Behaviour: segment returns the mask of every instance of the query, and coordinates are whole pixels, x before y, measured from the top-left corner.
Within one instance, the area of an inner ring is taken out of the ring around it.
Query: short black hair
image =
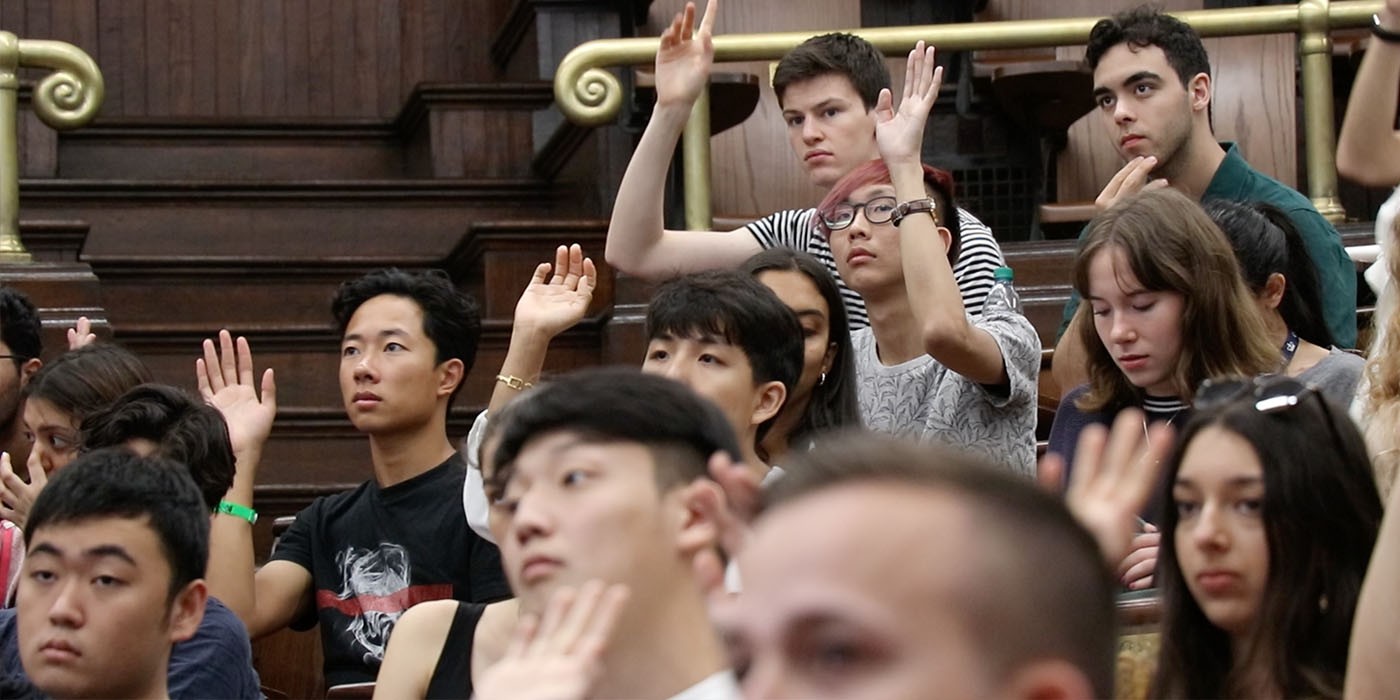
[[[42,324],[37,308],[27,296],[13,287],[0,284],[0,337],[15,357],[11,358],[17,367],[30,359],[40,358],[42,352]]]
[[[183,389],[161,384],[143,384],[128,391],[106,408],[89,415],[81,423],[81,448],[85,451],[122,446],[134,439],[146,439],[157,445],[153,455],[183,464],[202,493],[208,511],[214,511],[232,485],[235,472],[235,458],[224,418],[219,410],[196,399]]]
[[[168,596],[169,602],[190,582],[204,577],[209,551],[209,512],[196,486],[183,466],[158,457],[140,457],[124,449],[114,448],[86,453],[62,470],[56,472],[34,502],[23,532],[27,550],[36,535],[46,527],[106,518],[144,519],[156,534],[172,572]]]
[[[131,388],[153,380],[151,373],[138,357],[126,349],[111,343],[94,343],[65,353],[45,364],[31,377],[22,392],[24,397],[43,399],[70,416],[75,424],[79,424],[91,413],[106,407]]]
[[[1289,328],[1301,338],[1328,349],[1336,343],[1322,311],[1321,291],[1316,268],[1301,235],[1286,213],[1273,205],[1263,202],[1246,203],[1212,198],[1203,203],[1203,208],[1229,240],[1238,260],[1244,281],[1257,296],[1263,292],[1270,276],[1275,273],[1283,274],[1286,283],[1278,311]]]
[[[707,460],[717,452],[724,452],[737,460],[743,456],[732,428],[717,407],[677,381],[626,367],[605,367],[577,371],[534,388],[511,403],[492,422],[498,426],[490,473],[485,474],[488,493],[493,499],[499,498],[513,474],[513,464],[530,440],[551,433],[568,430],[593,443],[628,442],[644,445],[654,456],[658,486],[663,489],[707,476]]]
[[[983,539],[966,543],[970,551],[982,554],[967,566],[979,567],[968,574],[979,582],[982,593],[959,602],[968,627],[995,675],[1005,679],[1024,664],[1043,658],[1064,659],[1078,668],[1093,685],[1094,697],[1112,697],[1117,646],[1117,626],[1114,602],[1116,583],[1093,537],[1058,500],[1030,482],[971,454],[943,445],[923,443],[865,432],[832,433],[785,465],[785,475],[765,492],[765,512],[815,493],[850,484],[887,484],[901,489],[920,488],[950,494],[966,507]]]
[[[343,336],[353,315],[360,306],[370,299],[383,295],[399,296],[414,301],[422,311],[425,335],[435,344],[437,365],[455,358],[462,362],[464,379],[449,398],[449,407],[465,383],[465,376],[473,366],[481,334],[481,315],[475,300],[455,286],[445,273],[439,270],[412,272],[394,268],[386,268],[373,271],[359,278],[341,284],[332,300],[332,311],[339,333]]]
[[[860,97],[866,110],[875,109],[881,90],[891,87],[891,79],[882,53],[867,40],[849,33],[828,33],[809,38],[781,58],[773,74],[773,88],[781,106],[787,86],[826,75],[836,74],[847,78]]]
[[[1126,43],[1131,49],[1137,50],[1155,45],[1163,51],[1169,64],[1177,74],[1183,86],[1187,86],[1193,76],[1202,73],[1211,75],[1209,58],[1199,35],[1190,25],[1164,12],[1158,6],[1142,5],[1116,14],[1095,24],[1091,30],[1086,48],[1085,61],[1091,70],[1096,69],[1104,54],[1117,45]]]
[[[678,277],[662,284],[657,290],[647,308],[645,331],[649,342],[667,335],[678,338],[713,338],[739,348],[745,355],[751,367],[755,385],[779,380],[791,395],[801,375],[804,354],[802,330],[795,313],[780,300],[774,292],[748,274],[737,270],[713,270]],[[772,419],[759,426],[758,437],[760,441],[772,423]]]

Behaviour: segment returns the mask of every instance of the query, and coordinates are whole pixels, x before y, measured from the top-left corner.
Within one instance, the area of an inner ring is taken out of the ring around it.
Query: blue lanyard
[[[1281,349],[1283,367],[1286,369],[1291,362],[1298,348],[1300,341],[1296,333],[1290,329]]]

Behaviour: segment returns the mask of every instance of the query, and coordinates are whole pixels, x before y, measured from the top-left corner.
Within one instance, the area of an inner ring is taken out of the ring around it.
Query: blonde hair
[[[1170,188],[1132,195],[1092,219],[1074,266],[1074,284],[1081,297],[1089,297],[1089,267],[1096,255],[1120,251],[1136,279],[1146,290],[1181,294],[1184,300],[1181,322],[1181,350],[1172,373],[1172,383],[1177,396],[1189,399],[1200,381],[1215,376],[1251,376],[1280,369],[1281,357],[1241,273],[1229,241],[1194,200]],[[1144,390],[1132,384],[1118,367],[1097,333],[1089,302],[1076,311],[1081,339],[1088,357],[1089,389],[1075,404],[1083,411],[1114,411],[1143,402]]]
[[[1395,197],[1378,212],[1377,229],[1385,233],[1377,239],[1383,250],[1388,277],[1377,304],[1373,320],[1377,332],[1370,347],[1363,375],[1363,387],[1359,389],[1357,400],[1361,410],[1355,413],[1361,423],[1379,489],[1384,501],[1390,491],[1400,466],[1400,440],[1396,430],[1400,425],[1400,314],[1395,313],[1400,282],[1400,244],[1400,216],[1396,216]]]

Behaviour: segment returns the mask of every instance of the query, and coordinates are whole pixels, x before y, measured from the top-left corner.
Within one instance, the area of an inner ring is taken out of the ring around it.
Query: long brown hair
[[[1376,306],[1373,318],[1377,333],[1369,351],[1364,373],[1365,394],[1359,398],[1365,409],[1361,413],[1365,436],[1372,456],[1377,483],[1384,499],[1393,486],[1400,462],[1400,440],[1397,436],[1396,426],[1400,421],[1400,313],[1396,313],[1400,281],[1400,231],[1400,218],[1387,205],[1378,215],[1378,219],[1388,219],[1387,240],[1378,240],[1384,250],[1389,279]]]
[[[1089,266],[1096,255],[1120,250],[1144,290],[1180,293],[1184,300],[1181,324],[1181,349],[1172,377],[1176,396],[1189,397],[1201,380],[1217,376],[1250,376],[1279,369],[1280,354],[1241,275],[1230,243],[1196,202],[1169,188],[1132,195],[1092,219],[1074,266],[1074,285],[1081,297],[1089,297]],[[1097,333],[1089,302],[1077,308],[1078,326],[1088,359],[1089,387],[1075,405],[1085,411],[1113,411],[1142,402],[1144,391],[1131,383],[1118,367]]]

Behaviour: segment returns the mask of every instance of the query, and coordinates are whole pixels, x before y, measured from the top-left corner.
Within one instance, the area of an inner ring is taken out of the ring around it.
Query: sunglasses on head
[[[1197,411],[1208,410],[1243,401],[1252,401],[1254,410],[1266,414],[1286,412],[1300,405],[1310,395],[1316,397],[1335,444],[1340,446],[1342,442],[1334,424],[1334,418],[1328,402],[1314,387],[1290,377],[1279,375],[1261,375],[1250,378],[1240,377],[1217,379],[1206,379],[1200,384],[1192,402],[1193,409]]]

